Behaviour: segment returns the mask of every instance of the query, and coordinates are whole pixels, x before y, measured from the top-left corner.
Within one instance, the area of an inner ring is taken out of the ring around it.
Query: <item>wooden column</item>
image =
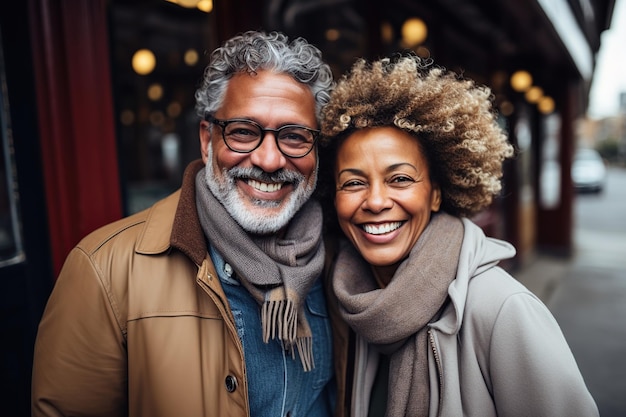
[[[559,203],[553,208],[543,208],[539,206],[537,223],[538,249],[560,256],[568,257],[572,255],[574,250],[573,227],[573,215],[574,193],[573,185],[570,173],[571,169],[573,153],[576,143],[574,127],[576,118],[580,112],[580,98],[579,86],[576,81],[568,81],[557,98],[557,109],[561,119],[559,149],[560,181],[559,194]]]

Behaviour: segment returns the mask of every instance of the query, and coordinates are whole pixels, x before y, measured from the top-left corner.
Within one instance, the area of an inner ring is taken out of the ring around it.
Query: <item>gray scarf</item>
[[[196,203],[200,222],[206,236],[210,243],[232,267],[239,281],[250,293],[261,306],[261,317],[264,343],[268,343],[270,339],[279,339],[288,350],[295,356],[293,347],[297,348],[304,370],[309,371],[314,368],[312,349],[312,334],[304,312],[304,301],[312,285],[322,272],[324,260],[324,246],[321,238],[322,224],[322,212],[318,201],[309,200],[292,219],[282,238],[275,235],[250,235],[239,226],[210,191],[206,183],[204,168],[196,175]]]
[[[350,244],[340,251],[332,278],[333,287],[339,302],[341,315],[353,329],[384,354],[390,354],[389,384],[386,417],[414,416],[428,416],[430,390],[429,389],[427,324],[437,317],[448,297],[448,287],[455,278],[463,235],[463,226],[461,220],[444,213],[434,215],[411,251],[409,257],[401,263],[388,286],[383,289],[379,287],[368,264]]]

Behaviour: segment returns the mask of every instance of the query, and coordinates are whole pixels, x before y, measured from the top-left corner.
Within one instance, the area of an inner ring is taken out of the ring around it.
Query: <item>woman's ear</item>
[[[438,184],[434,184],[432,185],[431,196],[431,211],[434,212],[438,212],[440,208],[441,204],[441,190]]]

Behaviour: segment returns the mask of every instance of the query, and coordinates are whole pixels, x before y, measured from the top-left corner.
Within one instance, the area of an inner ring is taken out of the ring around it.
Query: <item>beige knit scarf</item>
[[[294,347],[297,348],[304,370],[309,371],[314,368],[312,333],[304,312],[304,301],[315,280],[321,276],[324,260],[324,248],[321,236],[322,226],[322,209],[317,201],[309,200],[291,220],[283,237],[275,235],[250,235],[239,226],[206,186],[204,168],[196,176],[196,202],[199,218],[205,234],[210,243],[233,268],[237,278],[261,306],[261,316],[264,343],[268,343],[270,339],[279,339],[288,350],[295,356]]]
[[[350,244],[339,252],[332,278],[332,284],[340,305],[341,315],[352,328],[382,353],[390,355],[390,363],[387,408],[386,417],[427,416],[429,407],[429,394],[427,324],[437,317],[448,297],[448,287],[455,278],[463,235],[463,224],[458,218],[443,213],[435,214],[411,251],[409,257],[401,263],[388,286],[382,290],[378,285],[369,266]]]

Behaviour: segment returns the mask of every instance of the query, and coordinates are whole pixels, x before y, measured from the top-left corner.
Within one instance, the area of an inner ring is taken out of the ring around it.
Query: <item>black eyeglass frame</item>
[[[208,122],[217,125],[221,128],[221,135],[226,145],[231,151],[239,153],[250,153],[259,148],[262,143],[267,132],[274,133],[274,137],[276,142],[277,147],[282,154],[290,158],[296,159],[305,157],[314,149],[320,134],[320,130],[310,128],[302,125],[292,124],[284,125],[276,129],[270,128],[265,128],[256,122],[252,120],[240,118],[221,120],[216,118],[210,114],[206,114],[204,119]],[[261,133],[260,138],[256,146],[249,150],[240,150],[232,148],[229,144],[225,136],[225,130],[229,123],[242,122],[249,123],[257,127]],[[288,128],[296,128],[303,129],[311,133],[313,137],[313,141],[309,150],[302,155],[291,155],[283,151],[278,140],[279,132]]]

